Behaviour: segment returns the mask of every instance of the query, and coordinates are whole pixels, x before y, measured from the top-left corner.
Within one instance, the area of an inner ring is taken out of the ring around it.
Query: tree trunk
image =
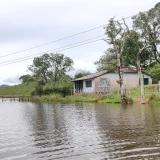
[[[46,84],[48,82],[47,78],[44,72],[43,74]]]
[[[157,63],[160,63],[160,62],[157,56],[159,56],[157,54],[158,50],[157,52],[157,47],[154,43],[153,45],[152,49],[153,47],[153,52],[155,59]]]
[[[140,53],[138,53],[137,56],[137,65],[139,78],[141,91],[141,103],[144,104],[145,104],[145,100],[144,89],[144,80],[141,68],[140,63]]]
[[[120,54],[119,52],[117,55],[117,66],[119,78],[119,80],[120,92],[122,103],[126,103],[125,100],[125,98],[123,86],[123,78],[122,65]]]

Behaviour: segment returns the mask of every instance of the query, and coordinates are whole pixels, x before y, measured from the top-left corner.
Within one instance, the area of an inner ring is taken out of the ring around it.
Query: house
[[[118,91],[119,89],[119,84],[116,82],[119,80],[119,76],[118,73],[114,72],[109,72],[105,70],[98,72],[73,80],[74,84],[74,93],[80,93],[78,92],[89,93],[105,93],[113,91]],[[123,67],[123,88],[126,89],[130,89],[138,86],[139,84],[139,78],[138,73],[136,69],[132,67]],[[144,81],[144,85],[152,84],[152,79],[150,75],[144,72],[143,73]]]

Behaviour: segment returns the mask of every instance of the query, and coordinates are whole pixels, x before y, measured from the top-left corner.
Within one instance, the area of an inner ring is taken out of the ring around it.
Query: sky
[[[92,72],[96,72],[96,67],[94,63],[103,53],[109,46],[105,43],[101,37],[96,39],[98,41],[65,50],[62,50],[62,47],[75,43],[103,35],[104,31],[103,27],[63,40],[52,43],[23,52],[18,52],[20,51],[60,39],[100,26],[107,24],[108,20],[115,16],[117,20],[137,14],[140,11],[145,11],[153,7],[157,3],[160,1],[156,0],[91,0],[21,0],[7,0],[3,1],[1,0],[0,11],[0,74],[0,85],[5,84],[14,85],[20,83],[19,78],[21,75],[28,74],[27,67],[32,64],[33,59],[32,57],[40,56],[44,53],[53,53],[57,52],[69,57],[74,60],[74,71],[69,74],[73,75],[77,70],[84,70]],[[27,56],[31,56],[31,59],[15,63],[9,64],[8,63]],[[125,21],[130,25],[130,18]]]

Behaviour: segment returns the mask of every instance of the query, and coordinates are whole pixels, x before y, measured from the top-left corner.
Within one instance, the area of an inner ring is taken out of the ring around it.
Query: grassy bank
[[[31,97],[31,100],[34,102],[45,102],[49,103],[56,102],[84,102],[103,103],[121,103],[121,101],[120,97],[117,93],[113,93],[113,94],[107,96],[103,95],[91,95],[93,94],[87,95],[77,95],[62,97],[61,95],[55,94],[50,95],[38,96]],[[7,98],[8,97],[26,97],[30,96],[35,87],[35,83],[31,83],[27,84],[23,84],[12,86],[6,88],[0,89],[0,97],[2,97],[2,96]],[[145,95],[148,102],[154,104],[160,104],[160,98],[159,93],[156,87],[158,86],[156,85],[147,85],[149,86],[145,86]],[[127,94],[128,96],[133,98],[135,102],[138,102],[137,98],[138,99],[140,99],[140,88],[139,87],[131,89],[129,94]]]
[[[116,95],[109,96],[99,95],[76,95],[63,97],[60,95],[46,95],[42,96],[35,96],[30,99],[34,102],[45,102],[49,103],[54,102],[84,102],[101,103],[121,103],[120,97],[119,97]]]
[[[35,89],[34,88],[35,83],[31,83],[27,84],[23,84],[12,86],[8,86],[10,87],[0,89],[0,94],[1,98],[3,96],[7,98],[8,97],[15,97],[26,96],[30,96],[31,92]]]
[[[105,103],[121,103],[121,100],[119,96],[115,94],[109,95],[110,96],[98,95],[78,95],[68,96],[64,97],[60,95],[56,94],[51,94],[53,95],[44,95],[40,97],[41,96],[33,96],[31,97],[31,101],[36,102],[45,102],[49,103],[56,102],[82,102]],[[12,86],[6,88],[0,89],[0,97],[10,98],[11,97],[26,97],[30,96],[35,87],[35,83],[31,83],[27,84],[23,84]]]

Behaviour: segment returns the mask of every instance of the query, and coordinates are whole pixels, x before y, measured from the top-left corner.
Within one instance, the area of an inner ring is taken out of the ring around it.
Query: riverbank
[[[58,94],[45,95],[41,96],[31,96],[31,94],[34,89],[34,83],[31,83],[27,84],[22,84],[14,86],[11,86],[6,88],[0,89],[0,98],[23,98],[24,101],[28,101],[28,98],[30,101],[37,102],[44,102],[48,103],[57,102],[83,102],[102,103],[121,103],[121,99],[117,92],[107,95],[103,95],[99,94],[95,95],[96,94],[87,94],[89,95],[82,94],[78,94],[64,97]],[[146,103],[155,104],[160,104],[160,99],[159,92],[157,86],[158,85],[147,85],[149,86],[145,86],[145,91]],[[140,94],[140,88],[138,87],[130,90],[127,94],[128,98],[130,103],[141,103]]]
[[[54,102],[84,102],[101,103],[121,103],[121,101],[120,96],[116,95],[107,95],[109,96],[103,95],[93,95],[95,94],[91,95],[92,94],[88,95],[84,95],[80,94],[70,96],[62,97],[61,95],[55,94],[53,95],[46,95],[39,97],[41,96],[33,96],[31,97],[31,101],[36,102],[45,102],[49,103]]]

